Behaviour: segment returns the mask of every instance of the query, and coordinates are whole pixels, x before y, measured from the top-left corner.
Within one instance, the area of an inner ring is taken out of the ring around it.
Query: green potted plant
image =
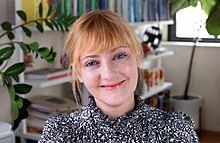
[[[0,40],[4,38],[4,42],[0,43],[0,80],[5,87],[7,88],[11,106],[12,126],[12,130],[15,130],[18,126],[22,119],[27,118],[28,114],[27,110],[29,103],[29,101],[21,96],[19,95],[30,93],[32,86],[24,83],[20,83],[19,76],[21,74],[25,71],[26,67],[25,63],[23,62],[12,63],[9,67],[9,61],[14,53],[16,52],[16,48],[20,48],[23,53],[31,53],[35,54],[35,58],[39,57],[45,60],[50,63],[53,62],[56,55],[56,53],[53,49],[53,47],[50,48],[46,47],[40,47],[38,42],[34,41],[30,43],[26,43],[23,41],[16,41],[15,32],[16,29],[20,29],[27,37],[31,38],[33,32],[29,29],[28,24],[34,24],[37,30],[42,33],[44,32],[44,27],[42,23],[44,22],[46,26],[50,28],[51,30],[55,30],[59,31],[66,32],[70,26],[77,18],[70,15],[68,16],[57,11],[53,11],[52,5],[49,6],[47,13],[45,17],[43,17],[43,7],[40,2],[39,7],[39,18],[33,20],[27,21],[27,16],[25,12],[21,10],[15,11],[19,17],[23,22],[19,25],[13,27],[11,23],[6,21],[1,23],[0,24],[3,32],[0,35]]]
[[[186,82],[183,95],[181,96],[175,96],[171,98],[174,110],[179,110],[188,113],[195,121],[196,125],[196,129],[199,129],[199,124],[201,101],[201,97],[199,96],[195,96],[189,93],[189,89],[193,64],[194,57],[199,37],[195,37],[193,44],[191,56],[187,74]],[[187,7],[191,6],[196,7],[198,3],[199,2],[200,2],[202,10],[204,10],[208,17],[205,24],[207,30],[210,35],[216,36],[220,35],[220,1],[218,0],[171,0],[172,12],[173,15],[180,10]]]

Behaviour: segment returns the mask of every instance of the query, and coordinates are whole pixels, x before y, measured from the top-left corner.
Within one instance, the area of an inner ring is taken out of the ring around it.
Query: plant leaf
[[[194,7],[196,7],[198,3],[198,0],[190,0],[190,5]]]
[[[39,48],[39,43],[37,42],[33,42],[28,45],[31,50],[36,52]]]
[[[38,7],[38,12],[40,13],[38,13],[41,19],[43,15],[43,6],[41,2],[40,3]]]
[[[54,20],[52,20],[52,22],[55,27],[58,31],[60,30],[58,25],[56,21]]]
[[[15,99],[15,91],[13,85],[12,87],[12,82],[10,82],[6,84],[7,86],[8,92],[10,96],[10,99],[11,101]]]
[[[13,47],[6,47],[2,49],[0,49],[0,61],[3,61],[10,58],[11,57],[13,53],[15,48]]]
[[[53,52],[53,48],[52,47],[50,51],[49,48],[45,47],[43,47],[39,49],[38,52],[39,55],[48,62],[50,62],[48,63],[54,62],[55,56],[56,56],[56,52]]]
[[[20,97],[21,101],[22,99],[23,106],[19,109],[17,110],[19,111],[18,114],[17,118],[14,120],[13,121],[13,125],[12,129],[13,131],[18,127],[20,122],[22,121],[20,120],[27,118],[28,116],[28,110],[27,112],[28,107],[30,104],[30,103],[27,99]]]
[[[13,40],[15,37],[14,33],[12,32],[7,32],[7,35],[10,40]]]
[[[0,67],[3,63],[3,61],[0,61]],[[1,84],[1,80],[0,82]]]
[[[46,57],[47,62],[52,63],[53,63],[57,53],[55,52],[54,52],[50,54]]]
[[[27,16],[25,12],[21,10],[18,10],[17,13],[20,18],[24,21],[26,22],[27,20]]]
[[[22,50],[24,53],[28,53],[29,52],[28,48],[24,42],[19,42],[19,45]]]
[[[47,21],[49,20],[45,20],[46,25],[52,30],[54,30],[53,24],[49,22]]]
[[[50,52],[48,48],[46,47],[41,47],[43,48],[39,48],[37,52],[41,55],[40,56],[44,57],[48,56]]]
[[[10,23],[6,21],[7,22],[3,22],[1,25],[2,29],[6,31],[10,31],[12,28],[11,24]]]
[[[28,30],[30,29],[24,26],[21,26],[21,27],[24,32],[26,36],[31,37],[32,35],[32,34],[31,30]]]
[[[47,13],[47,17],[49,17],[51,15],[52,11],[52,4],[49,4],[49,7]]]
[[[219,0],[201,0],[202,9],[207,13],[205,14],[209,14],[208,15],[214,10],[216,5],[218,1]]]
[[[42,24],[36,21],[35,20],[36,25],[36,29],[37,28],[39,32],[43,33],[44,31]]]
[[[189,0],[191,1],[187,0],[171,0],[171,11],[172,15],[177,14],[175,13],[182,9],[187,7],[190,6],[190,5],[195,7],[197,4],[199,0]]]
[[[14,119],[18,118],[19,111],[16,105],[12,99],[11,103],[11,107],[12,113],[11,112],[12,116],[12,120],[16,120]]]
[[[66,32],[65,31],[63,27],[63,23],[60,21],[58,21],[58,24],[62,32]]]
[[[26,94],[30,92],[32,88],[32,86],[27,84],[16,84],[14,85],[13,85],[16,93],[21,94]]]
[[[6,68],[5,74],[9,76],[13,76],[18,75],[21,73],[25,70],[26,66],[24,62],[19,62],[21,63],[17,63],[11,66],[7,69]]]
[[[15,98],[14,102],[16,105],[19,110],[23,105],[22,99],[21,99],[19,95],[15,94]]]
[[[11,77],[7,75],[4,73],[3,76],[3,81],[5,85],[13,83],[12,82],[12,81]]]
[[[12,78],[17,82],[19,82],[19,76],[17,75],[12,76]]]
[[[212,35],[216,36],[220,35],[220,25],[219,27],[220,23],[220,3],[219,1],[217,6],[216,4],[216,6],[212,12],[211,12],[209,17],[206,22],[206,28],[209,34]]]

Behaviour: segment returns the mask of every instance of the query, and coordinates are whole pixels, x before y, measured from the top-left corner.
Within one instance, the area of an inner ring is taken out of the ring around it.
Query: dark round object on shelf
[[[162,32],[159,27],[153,26],[147,29],[146,30],[142,38],[143,42],[143,43],[147,43],[148,45],[154,49],[156,49],[159,45],[162,38]]]

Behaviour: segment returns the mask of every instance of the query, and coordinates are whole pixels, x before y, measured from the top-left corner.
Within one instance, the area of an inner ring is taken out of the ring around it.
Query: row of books
[[[78,16],[92,10],[98,10],[96,9],[106,10],[108,9],[118,13],[119,14],[124,17],[127,21],[132,22],[154,21],[166,20],[170,20],[171,19],[170,10],[170,4],[169,0],[56,0],[50,1],[50,3],[48,4],[48,0],[32,0],[34,1],[26,0],[22,0],[22,6],[23,10],[27,13],[29,18],[31,19],[35,19],[32,17],[37,17],[38,12],[38,8],[39,2],[42,2],[44,7],[43,8],[45,12],[48,10],[48,5],[52,4],[53,8],[53,11],[55,11],[60,14]]]
[[[61,114],[68,114],[72,112],[78,108],[75,102],[69,99],[62,97],[57,97],[45,95],[38,95],[30,98],[29,99],[31,102],[29,109],[29,116],[27,119],[27,126],[28,132],[35,133],[41,133],[42,130],[45,122],[49,117],[54,115]]]
[[[61,68],[57,68],[53,67],[51,68],[44,68],[30,71],[25,73],[26,80],[27,79],[29,79],[34,80],[32,79],[41,80],[47,80],[54,79],[62,77],[65,77],[69,75],[70,71],[66,69]]]
[[[170,108],[170,90],[166,90],[164,91],[159,93],[151,97],[146,99],[145,102],[150,106],[164,111],[168,111],[172,110]]]

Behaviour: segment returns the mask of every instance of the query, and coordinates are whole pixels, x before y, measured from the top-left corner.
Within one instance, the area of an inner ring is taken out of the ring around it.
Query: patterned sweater
[[[38,143],[195,143],[199,142],[196,134],[194,130],[194,123],[192,119],[184,113],[180,112],[165,112],[151,107],[145,104],[144,101],[137,97],[135,109],[127,115],[119,117],[116,119],[112,120],[107,116],[103,115],[100,110],[96,105],[93,98],[88,105],[83,107],[76,111],[68,115],[62,115],[54,116],[48,119],[45,123],[42,135]]]

